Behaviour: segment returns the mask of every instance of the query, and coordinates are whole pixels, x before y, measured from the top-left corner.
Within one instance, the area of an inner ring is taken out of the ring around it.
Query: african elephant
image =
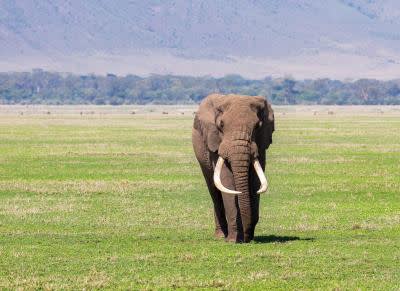
[[[266,156],[265,151],[272,142],[272,134],[274,130],[274,115],[270,104],[264,97],[256,96],[228,95],[212,94],[205,98],[201,103],[195,116],[192,134],[193,147],[214,204],[215,236],[230,242],[250,242],[254,237],[254,231],[259,218],[259,193],[267,191],[268,184],[264,174]]]

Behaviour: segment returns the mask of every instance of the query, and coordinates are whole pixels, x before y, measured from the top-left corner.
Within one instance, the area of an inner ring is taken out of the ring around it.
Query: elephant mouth
[[[215,186],[222,192],[230,194],[241,194],[241,192],[233,190],[231,190],[227,188],[222,184],[220,176],[221,176],[222,167],[225,161],[221,156],[220,156],[217,161],[214,172],[214,176],[213,177]],[[257,158],[256,157],[253,161],[253,166],[259,179],[261,183],[260,187],[257,193],[260,194],[267,191],[268,187],[268,182],[263,170]]]

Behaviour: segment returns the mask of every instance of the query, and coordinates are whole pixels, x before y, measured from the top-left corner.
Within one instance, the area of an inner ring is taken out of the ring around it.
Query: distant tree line
[[[400,80],[380,81],[372,79],[362,79],[354,81],[343,81],[327,79],[305,80],[296,80],[290,77],[280,78],[273,78],[269,77],[259,80],[250,80],[237,75],[230,75],[220,78],[216,78],[208,76],[199,77],[164,75],[152,75],[148,77],[140,77],[135,75],[119,76],[110,73],[105,76],[93,75],[77,75],[44,71],[37,69],[30,72],[0,73],[0,104],[109,104],[113,105],[130,104],[192,104],[200,102],[204,97],[211,93],[217,92],[226,94],[231,93],[266,96],[275,104],[336,104],[340,105],[349,104],[359,105],[392,104],[400,104]]]

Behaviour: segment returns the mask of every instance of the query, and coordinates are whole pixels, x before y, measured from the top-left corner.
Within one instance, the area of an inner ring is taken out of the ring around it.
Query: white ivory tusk
[[[214,175],[213,177],[215,186],[222,192],[230,194],[241,194],[241,192],[237,191],[230,190],[223,186],[221,181],[220,176],[223,164],[224,164],[224,159],[221,157],[219,157],[214,171]]]
[[[261,183],[260,188],[257,192],[259,194],[267,191],[268,187],[268,182],[266,177],[265,176],[264,171],[263,171],[261,166],[258,160],[259,159],[255,159],[254,162],[254,167]]]

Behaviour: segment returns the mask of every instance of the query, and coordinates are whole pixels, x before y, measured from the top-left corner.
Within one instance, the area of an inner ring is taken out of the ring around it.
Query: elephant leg
[[[201,135],[197,130],[193,130],[192,133],[193,146],[196,157],[199,163],[204,177],[211,197],[213,202],[214,208],[215,230],[215,237],[225,237],[227,234],[227,224],[225,216],[225,212],[222,198],[221,193],[215,186],[213,180],[213,176],[214,172],[213,168],[211,155],[206,146]]]
[[[226,193],[222,193],[222,195],[225,211],[228,228],[228,234],[226,240],[230,242],[239,242],[243,240],[243,233],[242,226],[239,209],[237,195],[234,195]],[[224,165],[221,172],[221,180],[223,185],[229,189],[235,189],[234,177],[230,169],[229,169]]]
[[[259,220],[259,215],[260,195],[256,192],[259,190],[260,186],[260,182],[258,177],[254,169],[251,169],[249,175],[250,194],[251,212],[252,213],[251,220],[251,226],[249,234],[249,239],[253,241],[254,237],[255,228]]]
[[[259,190],[260,186],[260,181],[256,173],[254,168],[251,168],[249,174],[249,180],[250,190],[251,200],[250,198],[251,203],[252,215],[251,219],[250,240],[254,239],[254,236],[255,228],[259,220],[259,213],[260,199],[260,195],[256,193]],[[266,158],[265,152],[260,151],[259,154],[259,160],[262,168],[265,172],[265,168]]]
[[[215,186],[212,177],[213,173],[210,174],[210,169],[203,167],[201,167],[203,174],[207,184],[208,189],[212,199],[214,207],[215,230],[215,236],[221,238],[227,237],[228,232],[227,223],[225,213],[224,205],[221,193]]]

